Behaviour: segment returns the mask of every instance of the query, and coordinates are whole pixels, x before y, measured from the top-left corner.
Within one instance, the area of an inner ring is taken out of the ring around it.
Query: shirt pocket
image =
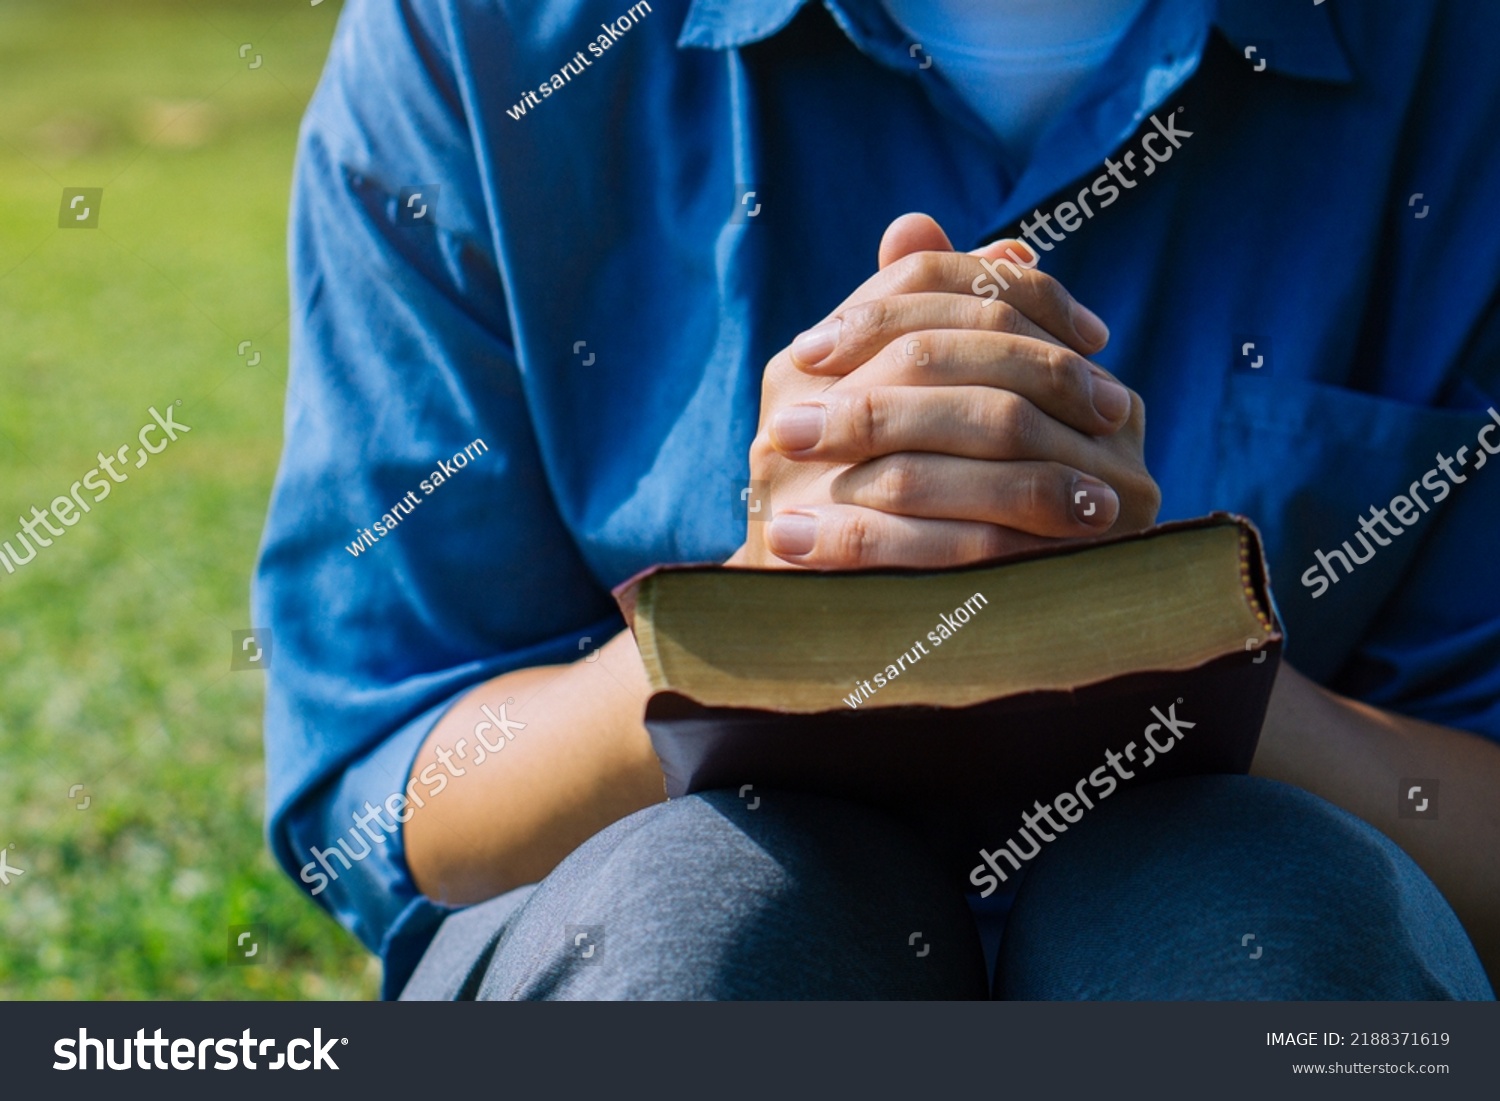
[[[1479,473],[1487,458],[1476,437],[1491,417],[1474,393],[1478,409],[1431,408],[1318,383],[1236,374],[1230,376],[1219,416],[1213,498],[1215,506],[1248,515],[1264,535],[1277,611],[1288,636],[1287,655],[1306,675],[1326,682],[1346,661],[1410,568],[1419,567],[1421,547],[1441,523],[1456,488],[1437,460],[1447,456],[1458,478],[1500,479],[1500,473]],[[1405,524],[1387,511],[1388,528],[1372,516],[1372,508],[1387,509],[1399,494],[1410,500],[1417,519]],[[1308,571],[1323,575],[1331,569],[1339,580],[1319,585]],[[1459,465],[1455,453],[1466,446],[1465,465]],[[1361,527],[1361,518],[1369,519],[1375,535]],[[1349,560],[1348,571],[1334,552]]]

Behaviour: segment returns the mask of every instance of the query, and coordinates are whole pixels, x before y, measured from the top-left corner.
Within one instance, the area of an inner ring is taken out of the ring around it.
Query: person
[[[570,2],[527,9],[458,0],[353,0],[301,132],[291,220],[292,344],[284,448],[253,589],[255,618],[275,635],[266,709],[270,843],[286,871],[385,961],[385,995],[418,998],[1488,998],[1500,955],[1500,577],[1492,567],[1500,477],[1481,468],[1500,448],[1500,229],[1481,204],[1500,184],[1500,77],[1468,59],[1500,14],[1480,4],[1321,6],[1286,0],[996,0]],[[1247,514],[1263,533],[1287,645],[1251,776],[1159,782],[1120,796],[1046,849],[999,910],[962,895],[900,822],[809,794],[713,792],[668,802],[641,718],[648,682],[610,588],[656,562],[705,561],[782,569],[952,565],[1046,542],[1117,534],[1218,509]]]

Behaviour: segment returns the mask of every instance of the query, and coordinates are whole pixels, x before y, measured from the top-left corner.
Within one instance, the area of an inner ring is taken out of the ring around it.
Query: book
[[[644,716],[671,798],[718,788],[815,792],[876,806],[910,823],[967,887],[987,895],[1019,872],[1033,841],[1052,837],[1120,789],[1173,776],[1249,771],[1283,647],[1258,532],[1243,517],[1219,513],[1122,536],[1063,544],[945,570],[884,569],[829,571],[678,565],[647,569],[614,593],[634,634],[653,688]]]

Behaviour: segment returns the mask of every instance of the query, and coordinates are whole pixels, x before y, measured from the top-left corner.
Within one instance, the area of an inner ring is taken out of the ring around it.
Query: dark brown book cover
[[[1036,816],[1036,804],[1053,805],[1050,819],[1065,826],[1102,800],[1136,784],[1187,775],[1248,772],[1279,663],[1283,640],[1274,618],[1259,535],[1248,521],[1224,513],[1120,537],[959,567],[968,571],[1053,554],[1085,553],[1166,531],[1231,522],[1239,525],[1248,551],[1244,558],[1246,595],[1263,615],[1268,637],[1253,650],[1226,653],[1188,670],[1145,670],[1065,691],[1024,692],[966,707],[862,707],[793,714],[768,706],[762,709],[707,707],[676,691],[659,691],[649,700],[645,720],[665,775],[668,797],[721,788],[739,790],[750,784],[765,799],[778,789],[815,792],[881,807],[912,823],[967,886],[982,849],[996,850],[1019,833],[1023,812]],[[638,585],[652,570],[626,583],[615,593],[632,624]],[[929,573],[933,571],[875,570],[864,573]]]

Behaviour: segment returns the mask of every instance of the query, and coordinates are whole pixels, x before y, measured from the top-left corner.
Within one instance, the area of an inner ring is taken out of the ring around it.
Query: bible
[[[1244,518],[1217,513],[1122,536],[1064,544],[944,570],[876,569],[843,572],[686,565],[656,567],[626,582],[614,593],[634,633],[653,689],[644,717],[672,798],[721,787],[770,796],[778,789],[819,793],[878,806],[912,824],[947,865],[987,896],[1029,857],[1007,838],[1055,835],[1121,788],[1174,776],[1248,772],[1279,662],[1283,637],[1276,620],[1258,533]]]

